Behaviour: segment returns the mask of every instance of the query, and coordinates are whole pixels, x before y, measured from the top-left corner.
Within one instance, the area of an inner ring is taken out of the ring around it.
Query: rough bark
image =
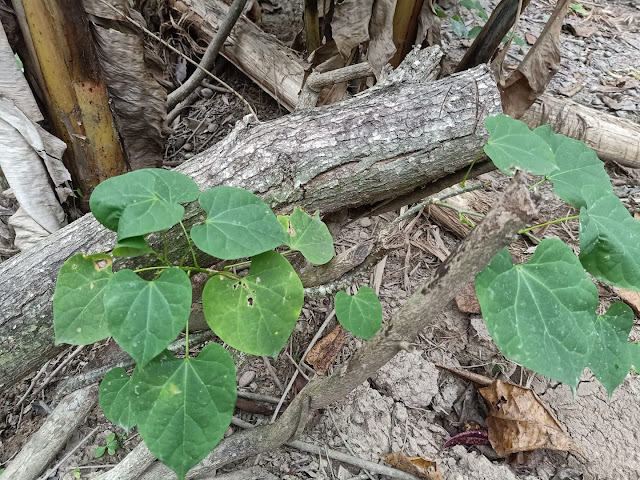
[[[289,211],[294,204],[327,213],[396,196],[466,166],[488,139],[483,118],[500,112],[500,101],[496,87],[486,67],[481,67],[433,83],[393,84],[385,88],[374,89],[343,103],[294,114],[261,124],[242,123],[221,143],[181,166],[179,170],[191,176],[203,190],[222,184],[242,187],[260,195],[278,211]],[[53,345],[52,297],[59,268],[67,258],[78,252],[91,253],[110,250],[114,244],[114,235],[103,228],[89,215],[52,235],[35,248],[19,254],[0,265],[0,386],[13,383],[65,347]],[[171,258],[179,258],[185,245],[178,226],[168,232]],[[186,225],[190,226],[203,218],[197,203],[187,206]]]

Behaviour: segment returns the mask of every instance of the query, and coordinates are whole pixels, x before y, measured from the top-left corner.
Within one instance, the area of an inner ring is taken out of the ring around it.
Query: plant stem
[[[164,249],[164,262],[167,263],[168,263],[168,248],[166,235],[166,231],[164,230],[163,229],[162,234]]]
[[[546,176],[541,180],[532,185],[529,189],[531,191],[533,191],[536,187],[549,180],[548,176]]]
[[[182,221],[179,222],[181,226],[188,243],[189,248],[191,252],[195,267],[199,267],[199,265],[196,258],[195,252],[193,249],[190,238]]]
[[[529,227],[518,232],[520,234],[522,234],[538,228],[557,223],[570,220],[577,219],[581,216],[579,215],[575,215],[573,216],[566,217],[558,219],[557,219],[540,224]]]
[[[462,209],[453,205],[443,202],[439,201],[435,201],[434,204],[435,205],[442,207],[451,209],[459,213],[460,214],[464,214],[474,216],[481,218],[483,218],[485,215],[481,213],[473,211],[467,210]]]
[[[469,167],[460,185],[464,188],[468,177],[470,174],[473,167],[477,161],[484,152],[484,148],[481,148],[479,152],[477,153]]]
[[[224,271],[228,271],[230,269],[234,267],[245,265],[251,263],[250,259],[249,261],[245,261],[233,264],[228,265],[223,268]]]

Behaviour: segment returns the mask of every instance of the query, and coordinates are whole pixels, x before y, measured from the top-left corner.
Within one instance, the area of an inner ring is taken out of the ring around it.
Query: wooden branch
[[[359,95],[343,103],[294,114],[256,125],[243,121],[224,141],[178,168],[197,182],[202,190],[223,184],[245,188],[260,195],[279,212],[289,211],[296,205],[325,213],[397,196],[468,165],[487,139],[483,118],[500,112],[499,93],[486,67],[481,67],[432,83],[395,84]],[[12,384],[64,348],[53,344],[52,311],[51,301],[59,268],[65,260],[77,252],[92,253],[112,250],[115,238],[89,215],[51,235],[34,249],[18,254],[0,265],[0,386]],[[179,260],[185,245],[179,226],[167,232],[170,258]],[[187,227],[203,219],[203,213],[195,203],[187,206],[185,220]],[[143,259],[116,262],[116,267],[140,265]]]
[[[583,142],[593,149],[603,161],[614,161],[633,168],[640,168],[640,125],[631,121],[602,112],[579,104],[570,100],[565,100],[544,93],[525,113],[521,119],[532,129],[544,124],[551,124],[556,133],[560,133]]]
[[[466,284],[470,282],[501,249],[517,238],[517,232],[535,216],[536,210],[530,198],[528,189],[518,173],[499,201],[478,226],[458,246],[447,259],[438,267],[429,281],[420,286],[388,323],[353,356],[330,376],[310,383],[298,394],[284,413],[275,423],[236,433],[225,439],[196,468],[200,471],[220,467],[228,463],[274,449],[289,441],[296,432],[301,422],[306,423],[307,418],[301,418],[306,403],[313,409],[319,409],[341,400],[391,359],[409,342],[413,340],[423,329],[433,324],[433,320]],[[121,469],[120,465],[101,476],[97,480],[115,480],[121,478],[136,478],[146,467],[152,456],[142,442],[122,463],[126,463]],[[167,468],[157,462],[142,478],[162,478]],[[134,471],[135,465],[142,467]]]
[[[34,480],[44,471],[47,466],[64,447],[80,425],[84,424],[86,418],[98,401],[98,386],[91,386],[74,392],[65,397],[48,417],[45,422],[10,463],[2,474],[3,479]]]

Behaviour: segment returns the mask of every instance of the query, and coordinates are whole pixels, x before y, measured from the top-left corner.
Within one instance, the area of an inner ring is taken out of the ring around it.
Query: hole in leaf
[[[235,285],[234,283],[232,287],[235,291],[238,287],[239,283],[235,283]]]
[[[252,297],[248,297],[248,306],[252,307],[254,302],[254,301]]]

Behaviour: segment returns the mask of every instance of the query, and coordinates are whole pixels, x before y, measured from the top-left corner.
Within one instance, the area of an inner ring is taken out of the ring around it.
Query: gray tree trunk
[[[241,122],[225,140],[182,165],[178,170],[192,177],[203,190],[222,184],[242,187],[261,196],[279,212],[290,211],[294,205],[327,213],[396,196],[467,166],[487,140],[484,118],[501,112],[500,97],[493,79],[485,66],[480,67],[433,83],[398,83],[370,90],[345,102],[304,112],[299,112],[265,123]],[[58,270],[67,258],[78,252],[91,253],[111,250],[115,243],[115,235],[100,226],[90,214],[53,234],[35,248],[19,254],[0,265],[0,387],[11,385],[67,347],[53,343],[52,300]],[[186,245],[178,227],[168,231],[170,255],[179,257]],[[195,201],[185,209],[187,228],[204,217]],[[125,262],[117,261],[116,268]]]

